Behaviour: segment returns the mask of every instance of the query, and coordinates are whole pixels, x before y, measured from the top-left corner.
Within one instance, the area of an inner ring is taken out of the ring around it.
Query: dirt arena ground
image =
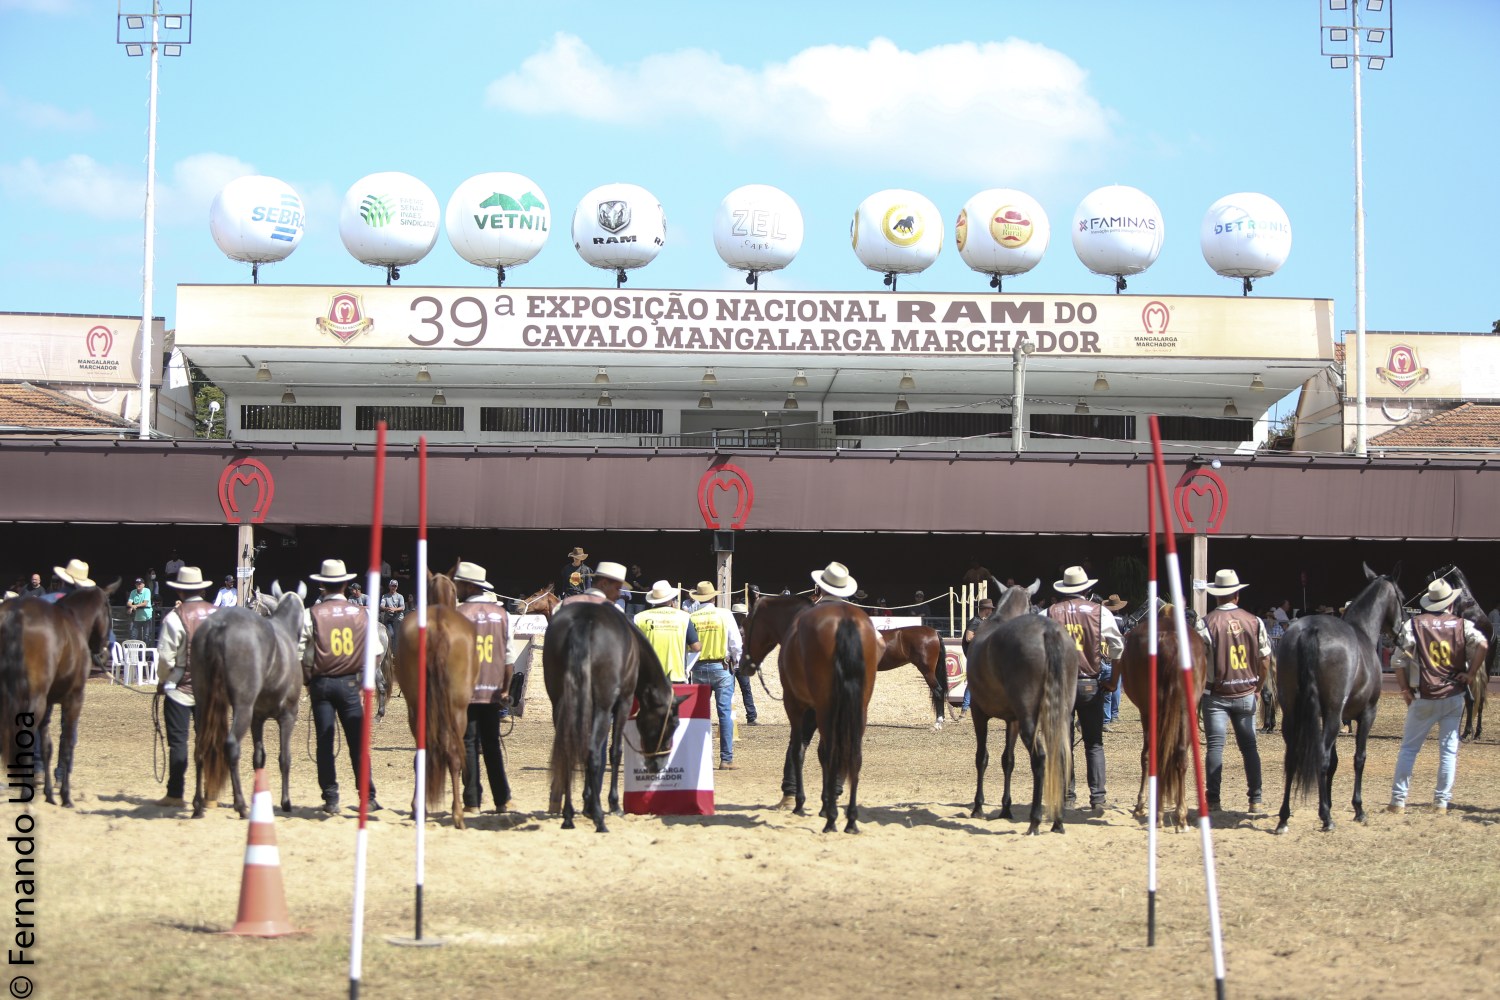
[[[441,815],[428,836],[427,930],[447,946],[425,950],[391,947],[385,938],[412,934],[413,823],[408,811],[412,755],[401,702],[375,730],[374,774],[386,809],[371,823],[363,995],[369,997],[969,997],[1213,996],[1198,835],[1162,834],[1158,947],[1145,948],[1145,831],[1130,815],[1138,778],[1139,729],[1132,711],[1108,736],[1110,807],[1101,820],[1070,812],[1067,834],[1023,838],[1024,821],[972,820],[974,729],[967,722],[932,731],[919,674],[906,668],[879,676],[865,747],[862,836],[821,835],[821,819],[774,811],[788,727],[777,703],[760,693],[761,726],[739,728],[738,771],[718,772],[718,814],[701,818],[612,817],[608,835],[565,830],[545,812],[551,713],[537,676],[527,714],[505,742],[519,813],[480,816],[460,833]],[[294,737],[293,815],[275,820],[290,911],[306,935],[268,942],[218,936],[235,918],[247,825],[224,807],[199,820],[149,804],[163,793],[153,778],[150,697],[106,683],[89,685],[74,781],[76,808],[35,807],[39,858],[35,997],[154,996],[346,996],[355,819],[323,817],[305,735],[306,705]],[[1231,997],[1500,996],[1500,747],[1493,738],[1462,747],[1454,816],[1440,818],[1427,809],[1351,822],[1352,739],[1342,739],[1335,833],[1319,833],[1314,808],[1300,807],[1285,838],[1271,836],[1275,820],[1230,812],[1216,818],[1214,835]],[[1399,739],[1401,706],[1385,700],[1371,744],[1365,798],[1376,811],[1385,804]],[[1281,797],[1280,734],[1261,737],[1267,801]],[[1414,775],[1413,802],[1431,791],[1437,753],[1430,742]],[[1234,747],[1228,750],[1224,801],[1239,804],[1245,784]],[[999,733],[991,733],[990,803],[1000,800]],[[0,819],[10,833],[19,807],[5,803]],[[810,753],[809,784],[820,780]]]

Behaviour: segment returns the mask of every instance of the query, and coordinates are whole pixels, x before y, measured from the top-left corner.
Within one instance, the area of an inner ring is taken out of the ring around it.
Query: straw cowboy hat
[[[1233,595],[1248,585],[1240,582],[1235,570],[1220,570],[1215,575],[1214,581],[1206,587],[1207,593],[1215,597]]]
[[[595,569],[593,574],[597,578],[601,577],[622,583],[626,582],[627,571],[623,564],[607,561],[601,561]]]
[[[857,582],[850,575],[846,566],[838,562],[831,562],[825,569],[812,571],[810,575],[813,581],[819,588],[835,597],[847,597],[855,593],[858,588]]]
[[[66,567],[54,567],[54,573],[62,580],[79,587],[93,587],[97,586],[96,582],[89,578],[89,567],[87,563],[77,559],[71,559]]]
[[[16,591],[6,590],[2,599],[7,600],[15,598],[19,596],[19,595]]]
[[[1097,579],[1089,578],[1081,566],[1071,566],[1066,569],[1061,580],[1054,582],[1053,588],[1057,593],[1067,595],[1077,594],[1087,591],[1097,583]]]
[[[201,569],[195,566],[185,565],[179,568],[176,579],[166,581],[168,586],[181,590],[197,590],[206,588],[212,585],[210,581],[204,581]]]
[[[580,547],[576,546],[567,554],[569,558],[577,558],[581,560],[588,558],[588,554]]]
[[[677,588],[666,580],[658,580],[652,586],[645,598],[648,604],[655,606],[665,604],[676,599],[679,593]]]
[[[1432,582],[1420,598],[1420,604],[1424,610],[1436,612],[1447,609],[1460,596],[1460,591],[1450,586],[1445,579],[1441,578]]]
[[[718,591],[710,581],[699,581],[689,594],[692,599],[699,602],[711,600],[718,595]]]
[[[732,614],[741,614],[748,615],[749,611],[748,605],[744,603],[733,603],[730,609]]]
[[[487,572],[484,567],[476,563],[460,561],[452,578],[455,583],[461,582],[470,584],[488,590],[494,590],[493,586],[487,579]]]
[[[337,559],[325,559],[321,565],[321,572],[316,574],[310,574],[309,579],[321,583],[338,583],[345,582],[354,578],[356,574],[352,572],[347,572],[344,561]]]
[[[1116,594],[1110,594],[1103,604],[1104,608],[1112,612],[1122,610],[1127,607],[1127,601],[1121,598]]]

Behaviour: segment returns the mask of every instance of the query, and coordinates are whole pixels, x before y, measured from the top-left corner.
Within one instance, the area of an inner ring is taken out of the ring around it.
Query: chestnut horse
[[[1000,818],[1011,819],[1011,781],[1018,735],[1031,757],[1033,792],[1027,835],[1037,835],[1042,820],[1050,815],[1054,832],[1063,833],[1062,805],[1069,764],[1069,723],[1077,686],[1078,656],[1073,641],[1055,620],[1030,613],[1031,598],[1040,584],[1035,582],[1030,588],[1011,587],[1003,594],[994,613],[977,632],[968,649],[968,678],[976,739],[976,788],[971,817],[983,817],[983,781],[988,762],[987,728],[990,718],[1006,721],[1005,748],[1002,755],[1004,786]]]
[[[71,768],[96,628],[102,608],[107,636],[108,599],[115,586],[79,589],[54,603],[40,598],[15,598],[0,604],[0,762],[42,771],[46,802],[55,805],[50,720],[53,705],[61,705],[61,731],[59,735],[57,776],[63,807],[71,807]]]
[[[478,677],[477,633],[474,624],[457,610],[456,590],[450,576],[428,572],[428,594],[426,651],[427,669],[427,706],[426,803],[429,810],[441,805],[445,777],[451,784],[453,821],[456,829],[464,829],[461,776],[465,761],[464,733],[467,727],[469,702]],[[419,615],[409,613],[401,622],[395,653],[395,676],[406,703],[409,726],[414,738],[418,730],[418,692],[422,668],[418,653]]]
[[[636,721],[646,770],[658,774],[672,748],[680,703],[655,651],[641,633],[615,606],[577,601],[560,609],[546,632],[543,647],[543,677],[553,707],[554,737],[550,767],[552,803],[562,803],[563,829],[573,829],[575,813],[572,802],[573,774],[583,765],[583,812],[595,821],[597,833],[607,833],[601,797],[607,747],[610,776],[609,811],[619,812],[618,786],[623,729],[634,698],[638,706]]]
[[[857,789],[862,760],[862,740],[880,654],[880,640],[867,615],[855,606],[837,600],[808,606],[800,597],[766,597],[756,603],[747,626],[747,672],[753,674],[773,646],[782,646],[778,662],[784,706],[790,725],[779,809],[791,805],[795,813],[803,816],[806,797],[803,780],[805,752],[815,730],[819,735],[818,756],[823,769],[822,814],[826,819],[824,833],[836,830],[837,801],[843,780],[848,779],[845,833],[858,833]],[[790,621],[783,634],[773,625],[785,622],[790,612]]]
[[[1175,608],[1165,604],[1158,610],[1157,627],[1158,644],[1156,741],[1158,749],[1158,771],[1161,781],[1158,800],[1158,814],[1162,821],[1179,830],[1186,825],[1188,808],[1186,778],[1190,752],[1182,664],[1178,648],[1174,616]],[[1147,819],[1146,791],[1148,778],[1150,673],[1149,666],[1149,627],[1143,623],[1126,634],[1124,650],[1115,666],[1110,688],[1122,684],[1125,695],[1139,709],[1143,734],[1141,757],[1141,782],[1134,814],[1137,819]],[[1209,666],[1209,650],[1199,634],[1190,628],[1188,632],[1195,692],[1203,692]]]
[[[928,682],[935,716],[934,728],[942,728],[948,693],[948,678],[945,666],[945,652],[941,637],[935,629],[924,626],[909,626],[888,630],[881,630],[879,634],[885,645],[877,666],[877,671],[886,671],[911,662]]]
[[[512,613],[517,615],[532,614],[540,614],[550,620],[561,604],[561,599],[555,592],[554,584],[548,583],[547,585],[526,598],[513,600],[511,609]]]

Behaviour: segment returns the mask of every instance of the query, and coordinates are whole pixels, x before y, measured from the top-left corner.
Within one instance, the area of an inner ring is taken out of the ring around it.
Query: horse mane
[[[428,600],[429,606],[443,606],[457,609],[458,602],[455,584],[450,576],[445,574],[433,574],[429,569],[428,576]]]

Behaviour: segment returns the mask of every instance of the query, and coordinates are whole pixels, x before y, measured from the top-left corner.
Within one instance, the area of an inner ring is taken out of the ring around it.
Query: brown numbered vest
[[[315,653],[312,671],[312,676],[339,677],[358,673],[363,669],[367,628],[367,608],[336,598],[318,603],[310,609]]]
[[[1261,670],[1259,637],[1260,621],[1252,612],[1237,608],[1233,609],[1216,609],[1205,615],[1205,625],[1212,639],[1214,672],[1209,684],[1209,690],[1217,696],[1226,697],[1242,696],[1257,689]]]
[[[508,691],[508,680],[505,669],[506,649],[509,637],[508,614],[499,603],[484,601],[466,601],[458,606],[459,612],[476,626],[476,646],[479,669],[478,677],[469,704],[497,704]]]
[[[1462,689],[1453,676],[1467,668],[1467,656],[1463,620],[1453,615],[1444,613],[1422,613],[1411,620],[1420,672],[1418,690],[1422,699],[1441,699],[1460,693]]]
[[[183,648],[187,665],[181,678],[177,685],[178,690],[187,695],[193,695],[191,680],[191,645],[194,634],[203,621],[217,610],[216,606],[205,600],[198,599],[185,601],[181,608],[176,609],[184,628]]]
[[[1102,610],[1100,606],[1084,599],[1074,598],[1052,604],[1046,614],[1062,625],[1078,649],[1081,661],[1079,676],[1086,678],[1097,678],[1101,671],[1101,652]]]

